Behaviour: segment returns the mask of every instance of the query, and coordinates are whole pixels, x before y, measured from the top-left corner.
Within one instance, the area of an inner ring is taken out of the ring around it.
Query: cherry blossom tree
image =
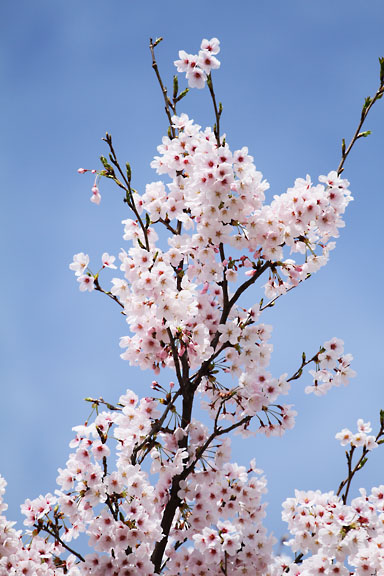
[[[218,39],[203,40],[198,55],[180,51],[175,64],[178,73],[185,74],[189,86],[180,92],[178,76],[174,76],[172,95],[163,82],[154,53],[162,38],[150,42],[152,64],[162,95],[169,128],[151,165],[161,178],[136,191],[131,166],[120,162],[109,133],[104,137],[109,156],[101,158],[102,170],[80,168],[77,172],[94,174],[91,203],[101,202],[100,181],[108,177],[121,191],[130,216],[123,221],[127,248],[119,253],[119,273],[107,288],[106,271],[118,269],[116,257],[103,252],[98,272],[85,253],[76,253],[70,266],[83,292],[101,292],[113,301],[126,320],[128,335],[121,337],[122,359],[152,373],[145,398],[127,389],[116,402],[87,397],[95,416],[74,429],[70,458],[58,474],[56,491],[25,502],[21,507],[26,528],[24,534],[5,518],[5,481],[0,477],[0,575],[141,575],[241,575],[384,574],[384,485],[348,501],[351,483],[374,449],[384,442],[384,411],[374,432],[370,423],[358,419],[356,432],[343,428],[335,437],[346,448],[347,471],[336,492],[297,492],[283,503],[283,518],[288,524],[287,555],[274,553],[275,538],[264,527],[266,479],[252,460],[247,468],[231,462],[230,433],[247,437],[256,434],[281,435],[294,426],[296,411],[281,399],[307,368],[311,380],[304,392],[323,395],[334,386],[346,385],[354,374],[351,355],[344,352],[343,340],[333,337],[301,358],[294,374],[273,375],[269,369],[272,348],[270,341],[272,327],[263,323],[263,312],[325,265],[344,224],[343,216],[352,197],[342,171],[355,141],[370,134],[362,128],[370,109],[384,93],[384,59],[380,59],[380,85],[375,95],[364,102],[358,126],[348,146],[343,142],[339,166],[316,181],[299,178],[287,191],[266,204],[265,193],[269,185],[255,166],[247,147],[232,151],[221,127],[222,106],[214,91],[213,72],[220,67]],[[191,88],[209,89],[215,118],[213,127],[203,128],[177,109]],[[258,283],[264,290],[263,298],[247,308],[243,296]],[[80,533],[87,535],[88,547],[75,545]],[[204,422],[195,417],[200,406],[207,413]]]

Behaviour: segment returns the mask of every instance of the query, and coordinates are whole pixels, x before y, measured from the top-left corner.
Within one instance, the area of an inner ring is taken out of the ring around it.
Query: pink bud
[[[83,168],[80,168],[76,171],[80,174],[83,174],[88,171],[89,170],[87,170]]]
[[[160,353],[158,353],[158,356],[160,360],[165,360],[167,358],[168,354],[168,353],[166,349],[162,349]]]

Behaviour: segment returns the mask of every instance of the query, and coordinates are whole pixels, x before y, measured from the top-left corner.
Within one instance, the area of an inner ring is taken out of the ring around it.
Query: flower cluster
[[[176,576],[184,573],[186,558],[188,558],[188,571],[208,564],[214,573],[224,561],[238,574],[250,567],[256,572],[265,570],[271,562],[273,539],[262,525],[266,506],[260,502],[266,491],[266,481],[252,461],[250,469],[230,463],[230,444],[228,438],[217,445],[208,470],[198,462],[196,455],[206,440],[208,431],[199,421],[192,421],[187,431],[161,432],[156,447],[151,450],[152,466],[151,471],[157,478],[153,486],[139,462],[145,450],[145,441],[159,415],[156,401],[151,398],[139,399],[128,389],[113,412],[100,412],[92,423],[75,427],[75,436],[70,445],[73,450],[64,469],[59,470],[55,495],[48,494],[25,502],[21,509],[26,518],[24,524],[34,530],[31,545],[22,546],[19,533],[1,516],[1,544],[0,574],[17,575],[21,573],[54,576],[59,567],[71,576],[85,575],[128,574],[152,575],[151,549],[162,536],[161,520],[168,502],[173,479],[183,471],[183,461],[193,468],[191,474],[180,482],[178,494],[181,503],[172,524],[167,549],[167,574]],[[64,547],[69,546],[82,532],[87,535],[93,553],[62,558]],[[187,432],[191,441],[187,450],[180,450],[177,443]],[[108,441],[113,441],[116,449],[114,470],[109,471],[112,455]],[[41,537],[47,533],[55,535],[56,544],[49,544]],[[1,497],[6,483],[0,478]]]
[[[344,428],[334,436],[339,440],[342,446],[349,445],[353,447],[363,447],[369,451],[377,447],[376,437],[369,434],[372,430],[371,423],[369,422],[365,422],[361,419],[358,419],[357,424],[357,431],[354,435],[348,428]]]
[[[110,292],[121,304],[132,335],[122,337],[120,344],[125,350],[121,356],[135,366],[153,369],[157,374],[162,367],[176,368],[179,358],[184,358],[192,370],[224,353],[221,368],[240,378],[236,394],[227,399],[235,408],[225,414],[253,416],[264,407],[274,402],[284,387],[266,371],[272,348],[267,342],[271,331],[269,326],[256,323],[262,307],[254,307],[248,312],[236,304],[241,293],[264,273],[270,274],[265,287],[266,296],[274,299],[297,285],[326,262],[333,243],[328,240],[338,235],[338,228],[343,226],[342,215],[351,198],[347,182],[332,172],[326,177],[320,177],[321,184],[313,186],[309,178],[296,180],[295,187],[265,205],[265,195],[268,185],[256,168],[246,147],[232,152],[226,143],[218,147],[215,135],[210,128],[204,130],[183,114],[171,118],[178,137],[165,137],[151,166],[161,175],[166,174],[173,180],[166,185],[162,180],[148,184],[142,196],[136,190],[132,196],[137,217],[124,220],[124,239],[132,242],[132,248],[120,252],[119,257],[124,278],[113,278]],[[331,386],[345,382],[354,373],[349,367],[352,356],[335,356],[334,350],[328,347],[329,359],[320,354],[315,386],[307,389],[323,393]],[[80,252],[69,267],[79,276],[80,290],[92,290],[94,286],[91,273],[81,274],[88,265],[88,257]],[[169,233],[168,247],[161,248],[155,224],[165,225]],[[209,378],[204,390],[212,395],[211,404],[217,406],[217,388]],[[284,247],[292,253],[302,254],[303,262],[283,258]],[[259,428],[264,431],[277,429],[270,421]],[[280,413],[275,422],[292,422]],[[335,374],[330,372],[332,361]]]
[[[345,504],[352,476],[365,463],[367,451],[377,446],[384,431],[384,412],[378,436],[370,436],[371,426],[359,419],[357,435],[345,429],[336,435],[343,445],[350,443],[349,476],[340,486],[346,493],[298,492],[284,503],[283,518],[288,522],[295,559],[273,555],[274,541],[264,526],[266,479],[252,461],[248,469],[230,462],[230,433],[280,435],[294,425],[296,411],[278,400],[312,362],[314,383],[305,390],[320,395],[353,377],[350,354],[344,354],[343,341],[333,337],[308,361],[303,353],[301,367],[290,377],[285,373],[276,379],[269,370],[272,327],[262,321],[262,312],[326,263],[344,222],[342,217],[351,199],[348,181],[340,177],[341,168],[313,183],[310,177],[297,179],[289,190],[267,202],[266,193],[269,187],[245,146],[233,151],[218,129],[222,106],[216,107],[211,71],[220,67],[218,39],[203,40],[197,56],[181,51],[175,64],[179,72],[185,72],[190,87],[203,88],[207,82],[217,118],[213,129],[200,127],[185,114],[176,114],[176,105],[188,90],[177,97],[178,84],[175,80],[172,102],[160,80],[170,126],[151,165],[161,179],[147,185],[141,193],[133,188],[130,164],[123,172],[107,133],[111,164],[102,156],[103,171],[79,169],[78,173],[95,173],[91,202],[100,203],[99,179],[105,175],[125,190],[124,201],[131,210],[131,217],[124,220],[124,239],[131,244],[119,252],[120,276],[112,278],[110,290],[102,288],[100,276],[105,268],[116,270],[115,257],[103,252],[99,271],[92,273],[88,254],[78,252],[70,265],[82,291],[101,291],[118,304],[128,325],[129,334],[121,338],[122,357],[132,365],[153,370],[156,376],[165,368],[174,370],[176,377],[166,389],[157,379],[151,385],[158,396],[140,398],[128,389],[115,406],[100,400],[88,399],[97,413],[94,420],[74,428],[75,436],[70,445],[72,452],[64,468],[59,468],[56,493],[27,500],[22,506],[28,538],[27,544],[3,515],[5,482],[0,476],[0,576],[87,576],[141,576],[193,574],[199,576],[259,574],[265,576],[332,574],[347,575],[352,565],[356,574],[384,574],[384,485]],[[261,278],[267,300],[246,308],[241,296]],[[194,408],[197,393],[209,415],[208,424],[195,419]],[[74,548],[79,534],[87,535],[90,552],[83,555]],[[356,446],[363,446],[363,456],[353,470],[350,463]],[[161,38],[151,45],[154,66],[159,77],[153,50]]]
[[[384,560],[384,486],[378,486],[368,494],[361,488],[359,497],[353,499],[350,505],[343,504],[342,500],[332,492],[324,493],[317,491],[302,492],[297,490],[294,498],[288,498],[283,505],[283,518],[288,524],[292,539],[287,543],[294,553],[307,555],[300,565],[291,561],[288,565],[280,564],[282,575],[289,570],[289,574],[319,574],[348,576],[352,573],[345,564],[355,568],[354,575],[383,574]]]
[[[186,573],[190,574],[217,573],[219,566],[227,566],[228,573],[239,575],[248,571],[255,573],[264,573],[271,563],[274,540],[267,532],[262,523],[265,513],[265,505],[260,503],[261,496],[266,490],[265,478],[256,476],[249,477],[252,467],[247,473],[246,468],[233,464],[220,462],[220,465],[209,471],[202,471],[191,478],[190,482],[184,483],[179,493],[188,511],[186,517],[181,517],[178,525],[177,538],[181,539],[185,530],[194,544],[171,554],[169,566],[169,573],[175,576],[181,576]],[[186,522],[189,527],[185,527]]]
[[[0,475],[0,559],[16,552],[19,547],[19,542],[21,531],[16,531],[13,527],[16,522],[9,522],[3,514],[7,509],[8,505],[4,503],[3,498],[5,492],[6,482]]]
[[[204,88],[207,78],[210,74],[212,69],[217,69],[220,67],[220,63],[216,56],[220,51],[220,43],[217,38],[213,38],[210,40],[204,39],[201,44],[200,50],[197,55],[189,54],[183,50],[179,51],[179,59],[174,62],[178,72],[184,73],[185,71],[189,87],[199,89]]]
[[[312,376],[314,380],[314,384],[305,388],[306,393],[313,393],[319,396],[324,395],[333,386],[347,385],[350,378],[355,376],[356,372],[349,367],[354,357],[350,354],[344,354],[344,345],[343,341],[337,338],[333,338],[323,344],[321,351],[317,357],[316,366],[316,370],[310,370],[309,372]]]
[[[46,538],[34,533],[28,545],[23,544],[22,538],[22,531],[13,529],[15,522],[9,522],[2,513],[8,508],[3,501],[6,483],[0,475],[0,576],[17,576],[21,575],[32,576],[54,576],[59,572],[54,572],[61,563],[55,561],[65,549],[56,541],[49,542]],[[54,500],[50,494],[45,497],[41,497],[32,502],[28,499],[22,508],[31,519],[32,514],[37,521],[51,510],[51,505]],[[70,555],[65,563],[69,567],[74,565],[75,556]],[[72,576],[77,576],[74,571]]]
[[[89,262],[89,256],[82,252],[74,255],[73,262],[68,266],[74,272],[80,285],[79,287],[80,291],[93,291],[95,287],[95,277],[88,268]],[[116,259],[115,256],[111,256],[106,251],[102,256],[102,269],[106,268],[115,269],[117,268],[114,263]]]

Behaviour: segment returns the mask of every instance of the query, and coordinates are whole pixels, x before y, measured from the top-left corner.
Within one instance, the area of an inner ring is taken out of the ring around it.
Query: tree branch
[[[380,85],[374,97],[373,98],[367,97],[363,106],[359,123],[354,135],[351,140],[347,148],[345,148],[345,141],[343,138],[342,145],[342,157],[339,165],[337,171],[338,176],[342,173],[344,169],[343,167],[345,162],[355,143],[359,138],[364,137],[370,134],[369,131],[361,133],[361,130],[368,114],[371,109],[377,100],[381,99],[384,93],[384,58],[379,58],[381,68],[380,75]]]
[[[152,67],[155,72],[156,76],[162,92],[165,104],[165,112],[167,116],[169,123],[171,135],[171,139],[176,137],[176,132],[172,122],[172,116],[170,111],[170,107],[175,115],[176,111],[175,106],[169,99],[167,93],[167,89],[163,83],[159,71],[154,51],[156,45],[162,41],[162,38],[158,38],[154,43],[151,37],[150,40],[150,45],[149,45],[152,58]]]

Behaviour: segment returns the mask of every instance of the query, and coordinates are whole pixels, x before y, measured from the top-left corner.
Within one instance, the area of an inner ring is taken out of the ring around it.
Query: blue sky
[[[74,253],[85,250],[96,261],[105,250],[115,255],[123,245],[121,220],[129,216],[118,192],[107,182],[102,184],[103,203],[98,208],[89,202],[91,180],[76,173],[77,167],[98,168],[98,157],[107,150],[101,140],[106,131],[112,134],[121,160],[130,160],[137,190],[158,177],[148,166],[167,127],[162,101],[151,67],[148,37],[165,37],[158,49],[158,62],[169,86],[179,48],[196,53],[202,38],[220,38],[222,67],[215,76],[215,88],[224,106],[222,121],[231,149],[247,145],[258,167],[271,184],[270,197],[286,190],[297,177],[318,176],[338,167],[341,139],[352,137],[364,98],[376,90],[379,76],[378,57],[384,55],[382,27],[384,8],[381,1],[322,0],[259,1],[227,2],[142,2],[89,0],[60,2],[23,0],[3,2],[0,41],[2,202],[0,234],[5,258],[2,268],[0,350],[1,398],[1,473],[8,482],[9,518],[19,520],[19,505],[24,499],[54,490],[57,468],[65,464],[72,427],[86,420],[89,410],[82,398],[92,395],[114,401],[129,386],[145,396],[153,374],[132,369],[119,358],[118,338],[128,332],[119,311],[99,294],[82,295],[68,266]],[[328,266],[270,310],[264,320],[274,325],[272,371],[294,373],[304,349],[310,354],[333,335],[343,338],[359,375],[347,389],[334,389],[324,398],[305,397],[303,390],[309,379],[296,383],[290,397],[299,412],[296,428],[281,439],[256,439],[234,443],[233,459],[246,464],[253,456],[269,478],[268,526],[279,536],[285,530],[280,521],[281,502],[297,488],[335,490],[345,473],[343,450],[332,437],[344,426],[354,427],[358,416],[377,424],[379,407],[384,408],[383,379],[381,374],[383,302],[382,231],[383,197],[384,105],[380,101],[366,122],[373,135],[357,143],[344,170],[355,198],[347,213],[345,226]],[[194,91],[181,108],[203,126],[213,123],[208,91]],[[354,486],[382,484],[382,454],[376,451]]]

